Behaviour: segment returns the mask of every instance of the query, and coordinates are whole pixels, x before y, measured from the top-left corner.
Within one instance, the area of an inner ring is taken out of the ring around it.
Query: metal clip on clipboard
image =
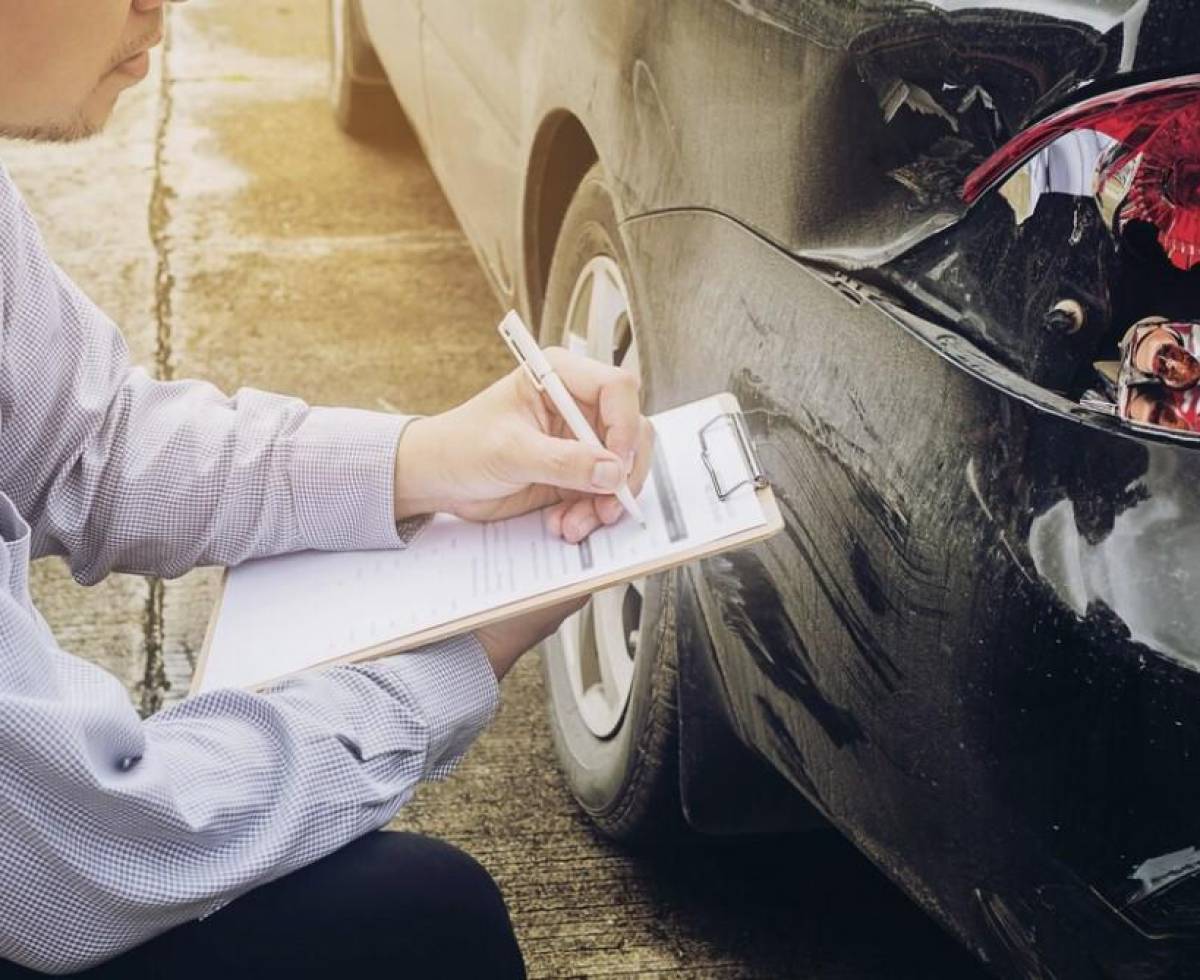
[[[754,442],[747,428],[743,414],[739,412],[727,412],[716,416],[700,428],[699,433],[702,460],[711,480],[718,499],[724,501],[743,486],[750,485],[756,490],[767,487],[769,483],[760,463]],[[710,435],[717,426],[727,425],[733,436],[745,470],[732,476],[733,482],[724,482],[718,473],[710,451]]]

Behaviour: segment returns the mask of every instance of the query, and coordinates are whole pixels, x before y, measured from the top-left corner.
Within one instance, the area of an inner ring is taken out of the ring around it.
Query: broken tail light
[[[1187,270],[1200,263],[1200,74],[1171,80],[1148,83],[1092,97],[1053,115],[1023,131],[973,171],[964,183],[963,198],[969,205],[1059,138],[1091,131],[1106,148],[1097,155],[1090,189],[1110,228],[1119,235],[1130,222],[1140,221],[1151,225],[1168,260],[1178,269]]]
[[[1124,201],[1118,206],[1112,226],[1119,232],[1129,221],[1140,220],[1155,226],[1158,240],[1171,263],[1184,271],[1200,262],[1200,102],[1192,102],[1162,122],[1151,137],[1121,169],[1130,172],[1129,176],[1115,172],[1103,160],[1097,176],[1098,192],[1111,183],[1128,188]],[[1122,146],[1118,153],[1126,152]]]

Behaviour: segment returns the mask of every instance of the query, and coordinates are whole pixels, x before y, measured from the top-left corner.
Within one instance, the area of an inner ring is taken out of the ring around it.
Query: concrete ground
[[[325,5],[316,0],[210,0],[171,10],[169,43],[151,78],[125,97],[110,130],[98,140],[68,148],[0,144],[0,153],[35,211],[59,263],[123,326],[135,358],[163,378],[202,376],[227,389],[247,385],[295,393],[317,403],[430,413],[460,400],[510,366],[492,331],[498,308],[420,152],[408,145],[376,150],[353,143],[335,129],[324,98]],[[474,853],[494,873],[507,897],[532,976],[812,977],[829,978],[974,977],[979,971],[929,920],[838,837],[724,841],[634,856],[598,838],[575,807],[553,763],[537,657],[526,657],[506,684],[500,718],[450,781],[423,789],[394,825],[445,837]],[[46,560],[35,567],[36,599],[63,646],[116,672],[146,713],[182,695],[217,589],[220,572],[203,569],[171,582],[116,575],[89,591],[74,585],[61,563]]]

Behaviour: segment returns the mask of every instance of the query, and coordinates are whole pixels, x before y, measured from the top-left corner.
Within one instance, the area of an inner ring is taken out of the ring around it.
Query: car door
[[[429,143],[433,165],[457,215],[476,248],[494,288],[506,300],[513,298],[523,170],[520,148],[522,67],[539,5],[521,0],[463,0],[453,3],[424,3],[423,53],[432,138]]]

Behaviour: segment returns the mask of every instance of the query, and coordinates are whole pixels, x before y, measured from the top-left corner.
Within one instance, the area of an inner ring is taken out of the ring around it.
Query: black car
[[[1195,398],[1132,370],[1126,329],[1149,315],[1186,328],[1200,304],[1200,9],[1183,0],[610,0],[606,2],[333,0],[334,104],[343,127],[360,135],[381,124],[395,92],[503,304],[518,307],[543,337],[638,369],[650,411],[727,389],[742,401],[786,519],[786,534],[680,573],[601,595],[562,630],[544,660],[556,746],[573,793],[602,830],[617,838],[647,837],[683,826],[721,832],[831,822],[999,974],[1035,977],[1200,977],[1200,445],[1184,411],[1153,400]],[[1151,411],[1126,410],[1152,391]]]

